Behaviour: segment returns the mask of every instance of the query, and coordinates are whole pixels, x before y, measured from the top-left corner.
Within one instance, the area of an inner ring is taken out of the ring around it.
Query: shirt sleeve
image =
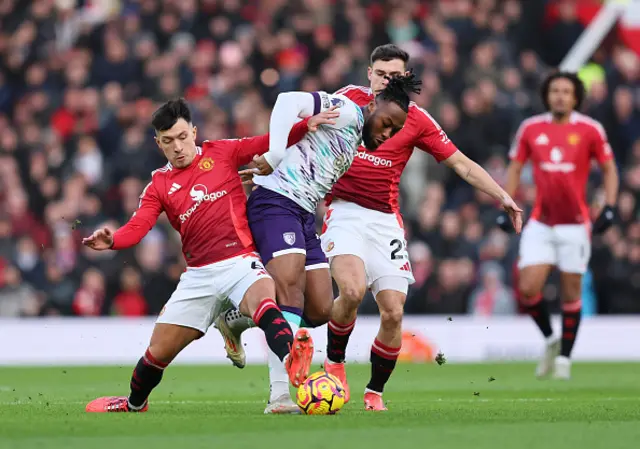
[[[315,96],[306,92],[286,92],[279,95],[272,111],[270,121],[269,132],[269,151],[264,154],[265,158],[269,164],[273,168],[277,167],[285,156],[286,152],[289,134],[293,127],[300,118],[309,117],[316,114],[316,109]]]
[[[593,127],[593,135],[591,145],[591,156],[597,160],[599,164],[603,164],[613,158],[613,153],[605,131],[601,124],[596,122]]]
[[[138,209],[127,223],[116,231],[113,236],[113,244],[112,249],[117,250],[125,249],[134,246],[139,243],[154,226],[158,217],[163,210],[163,207],[160,198],[152,180],[145,188],[140,197],[140,201]]]
[[[408,125],[415,126],[422,130],[415,144],[419,149],[433,156],[438,163],[448,158],[455,153],[458,149],[454,143],[449,138],[446,133],[429,113],[423,109],[415,106],[418,112],[416,115],[416,122]]]
[[[324,92],[315,92],[313,93],[316,106],[314,109],[314,114],[325,111],[334,106],[338,107],[339,116],[335,121],[337,122],[333,125],[322,125],[336,129],[342,129],[352,125],[357,122],[359,116],[357,109],[360,107],[347,97],[343,95],[331,95]]]
[[[235,158],[235,165],[238,167],[249,164],[255,155],[262,155],[269,151],[270,134],[266,134],[261,136],[251,137],[234,140],[235,144],[233,149],[233,153]],[[296,144],[305,136],[308,130],[308,124],[309,118],[305,118],[294,125],[291,130],[288,137],[287,148]]]
[[[513,141],[512,146],[509,152],[509,159],[513,161],[524,163],[530,158],[531,153],[531,149],[529,145],[526,137],[528,126],[527,122],[525,120],[520,126],[517,131]]]

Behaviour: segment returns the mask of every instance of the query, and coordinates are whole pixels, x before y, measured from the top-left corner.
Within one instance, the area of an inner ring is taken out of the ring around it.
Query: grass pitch
[[[149,412],[144,414],[86,414],[83,406],[97,396],[126,394],[132,367],[0,368],[0,448],[38,448],[89,449],[115,448],[253,448],[388,448],[559,449],[633,448],[640,439],[640,364],[574,364],[572,381],[537,381],[531,364],[444,365],[399,365],[385,393],[389,412],[376,414],[362,410],[362,391],[368,379],[368,365],[348,365],[353,400],[336,416],[266,416],[262,414],[268,388],[266,367],[250,366],[241,371],[228,366],[175,366],[168,369],[161,384],[151,397]]]

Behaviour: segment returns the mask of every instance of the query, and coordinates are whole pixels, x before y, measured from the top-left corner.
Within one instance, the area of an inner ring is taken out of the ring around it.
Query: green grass
[[[266,367],[248,367],[242,371],[226,366],[177,366],[168,368],[162,383],[152,395],[150,411],[144,414],[86,414],[84,404],[97,396],[127,393],[131,367],[0,368],[0,448],[45,448],[84,449],[121,448],[186,449],[299,447],[303,449],[320,448],[386,448],[556,449],[632,448],[640,438],[640,364],[575,364],[571,382],[539,381],[533,378],[533,364],[462,365],[399,365],[385,393],[389,411],[380,415],[362,411],[361,394],[368,377],[368,365],[348,366],[353,399],[337,416],[266,416],[262,414],[267,388]]]

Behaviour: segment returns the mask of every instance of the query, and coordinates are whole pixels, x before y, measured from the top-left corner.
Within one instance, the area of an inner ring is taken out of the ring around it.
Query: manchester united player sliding
[[[95,250],[123,249],[136,245],[153,227],[160,213],[165,212],[171,224],[181,235],[184,256],[188,266],[177,287],[156,322],[149,346],[133,371],[130,384],[131,391],[129,397],[103,397],[90,402],[85,409],[89,412],[112,412],[147,411],[148,396],[161,380],[164,370],[183,348],[204,334],[220,312],[223,302],[228,299],[246,316],[250,316],[264,332],[269,346],[285,366],[291,383],[296,386],[306,379],[313,354],[313,346],[308,332],[303,328],[294,334],[275,301],[275,284],[264,268],[256,252],[246,219],[245,194],[237,169],[269,149],[269,136],[205,142],[201,148],[195,145],[196,129],[191,122],[191,114],[184,100],[169,101],[154,113],[152,124],[156,131],[156,142],[168,160],[168,164],[152,173],[151,180],[142,193],[139,208],[128,223],[114,232],[106,228],[98,229],[82,243]],[[308,129],[317,129],[318,124],[335,124],[336,112],[329,111],[295,125],[291,132],[290,145],[300,141]]]
[[[507,175],[506,191],[513,195],[517,190],[523,165],[528,161],[532,163],[537,195],[532,214],[522,233],[519,250],[519,289],[525,306],[546,339],[546,351],[535,373],[540,377],[553,373],[554,378],[570,379],[570,357],[580,323],[581,305],[581,282],[589,261],[591,251],[590,232],[603,233],[614,221],[618,189],[618,173],[605,132],[600,123],[578,112],[584,96],[584,85],[573,73],[556,73],[546,79],[541,88],[543,102],[548,112],[525,120],[519,128],[510,155],[511,161]],[[561,273],[562,329],[561,339],[553,335],[547,303],[542,299],[541,291],[553,266],[557,266]],[[592,158],[597,161],[602,169],[606,203],[597,221],[591,226],[585,196]],[[504,217],[500,217],[498,224],[506,230],[510,228]]]
[[[395,366],[401,347],[401,329],[403,310],[409,284],[414,281],[407,253],[403,226],[398,204],[399,180],[415,146],[428,153],[451,168],[470,184],[495,198],[509,215],[515,228],[519,230],[522,224],[521,211],[511,198],[490,176],[486,171],[459,151],[436,122],[426,111],[411,102],[404,128],[382,144],[373,152],[361,147],[352,165],[333,188],[322,237],[322,246],[331,263],[331,273],[339,288],[339,297],[335,300],[328,328],[328,345],[325,369],[341,379],[349,396],[344,363],[347,344],[355,324],[357,309],[369,287],[376,299],[381,315],[380,329],[372,345],[370,358],[372,365],[371,378],[365,390],[364,401],[366,410],[385,410],[382,392]],[[360,105],[366,105],[385,88],[390,78],[407,72],[408,54],[396,46],[388,44],[377,48],[372,53],[368,75],[371,83],[370,88],[349,85],[338,92]]]

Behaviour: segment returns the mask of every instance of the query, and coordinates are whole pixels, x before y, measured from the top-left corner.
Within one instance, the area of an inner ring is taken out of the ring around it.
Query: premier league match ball
[[[330,415],[337,413],[344,405],[345,395],[344,389],[339,379],[323,371],[312,374],[299,388],[297,394],[297,403],[303,414]]]

